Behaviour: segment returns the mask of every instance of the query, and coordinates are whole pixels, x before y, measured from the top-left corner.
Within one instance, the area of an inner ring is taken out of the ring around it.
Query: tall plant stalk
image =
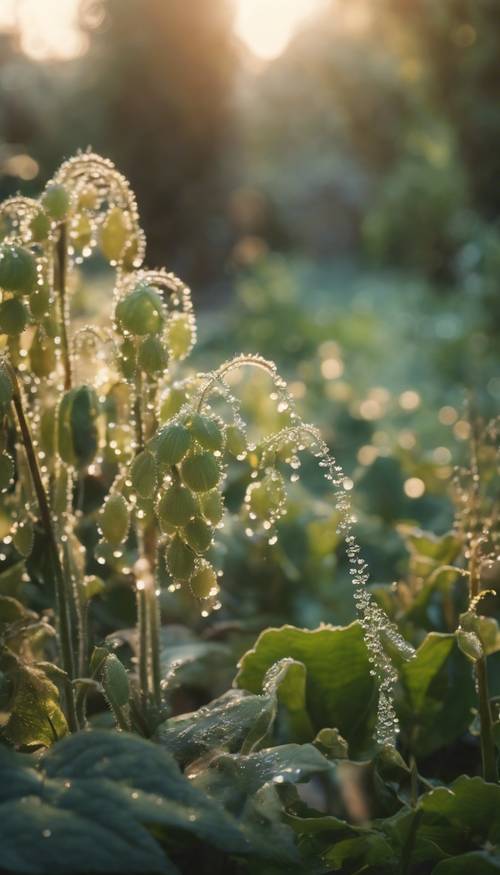
[[[61,348],[64,371],[64,386],[66,392],[72,387],[72,369],[68,330],[68,321],[66,288],[67,282],[67,225],[63,222],[60,227],[59,236],[56,245],[56,279],[60,311],[60,316]]]
[[[498,771],[493,729],[493,720],[491,711],[486,656],[482,656],[475,662],[475,676],[478,698],[480,725],[480,740],[483,775],[485,781],[498,782]],[[481,591],[480,584],[478,555],[480,546],[480,539],[475,539],[471,545],[469,563],[469,579],[471,602],[478,598]]]

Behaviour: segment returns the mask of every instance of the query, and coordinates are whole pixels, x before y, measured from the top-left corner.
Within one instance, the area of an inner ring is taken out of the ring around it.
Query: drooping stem
[[[71,357],[68,334],[67,317],[67,299],[66,295],[67,273],[67,228],[66,223],[61,223],[59,238],[56,245],[57,263],[57,270],[56,281],[59,299],[60,315],[61,348],[64,371],[64,386],[66,392],[72,387],[72,376]]]
[[[46,535],[51,554],[52,566],[55,579],[55,586],[58,614],[60,643],[63,668],[71,680],[75,677],[70,605],[67,588],[56,539],[48,500],[43,483],[28,423],[24,411],[20,388],[14,370],[9,368],[13,389],[13,403],[19,425],[39,508],[41,521]],[[73,693],[66,696],[69,728],[74,731],[78,728]]]
[[[490,703],[486,656],[482,656],[475,664],[475,674],[478,699],[480,724],[480,737],[483,777],[485,781],[496,782],[498,777],[497,761],[493,730],[493,721]],[[479,569],[479,558],[480,540],[476,538],[471,545],[469,561],[469,580],[471,603],[477,602],[481,591]]]

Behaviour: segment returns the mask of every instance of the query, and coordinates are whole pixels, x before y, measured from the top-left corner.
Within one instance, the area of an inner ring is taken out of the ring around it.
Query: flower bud
[[[123,210],[117,207],[113,207],[108,213],[99,231],[99,244],[104,257],[111,262],[116,262],[120,261],[126,245],[130,232],[130,220]]]
[[[156,442],[158,462],[163,465],[170,466],[177,464],[182,460],[190,448],[191,442],[191,437],[189,431],[180,423],[173,423],[161,429]]]
[[[114,546],[119,546],[127,537],[129,526],[129,512],[127,503],[124,497],[120,493],[116,493],[108,497],[100,513],[99,523],[103,536],[108,543]]]
[[[201,517],[196,517],[189,521],[184,530],[184,537],[188,545],[195,553],[200,554],[204,553],[212,543],[213,531]]]
[[[157,336],[148,336],[140,344],[138,354],[138,362],[143,371],[151,377],[157,376],[165,371],[168,363],[167,354],[163,345]]]
[[[204,452],[189,455],[184,460],[181,467],[182,478],[185,484],[194,492],[206,492],[212,489],[218,484],[220,476],[220,469],[214,457],[208,452]]]
[[[169,573],[174,579],[181,580],[186,580],[190,578],[193,572],[195,564],[195,555],[187,544],[183,541],[179,535],[175,535],[168,546],[166,553],[166,559]]]
[[[184,526],[189,522],[190,518],[196,514],[197,508],[196,502],[194,497],[190,490],[179,484],[172,484],[166,491],[160,499],[157,509],[158,516],[161,524],[164,525]]]
[[[37,281],[37,269],[36,260],[30,251],[23,247],[11,244],[3,244],[0,247],[0,288],[13,293],[18,293],[22,295],[29,294],[35,289]]]
[[[193,317],[189,314],[185,313],[172,313],[167,324],[166,333],[167,343],[170,354],[174,359],[184,359],[190,352],[194,343],[195,337]]]
[[[70,202],[70,197],[68,191],[63,185],[57,184],[51,184],[46,189],[41,199],[42,204],[47,214],[54,220],[58,222],[64,220],[69,212]]]
[[[196,441],[205,449],[213,451],[221,451],[223,444],[223,434],[218,422],[205,415],[198,414],[194,414],[191,418],[189,425],[192,434]]]
[[[22,333],[28,324],[29,316],[28,312],[22,301],[16,298],[11,298],[3,301],[0,305],[0,332],[12,336],[18,335]]]
[[[135,457],[131,469],[131,478],[134,490],[144,499],[153,498],[157,483],[157,468],[154,456],[150,451],[144,450]]]
[[[151,286],[140,285],[132,292],[120,300],[117,305],[115,314],[118,322],[125,331],[138,336],[157,333],[161,330],[164,320],[162,301],[156,290]]]
[[[190,588],[197,599],[206,599],[215,594],[218,590],[217,575],[213,566],[204,560],[200,562],[198,567],[190,579]]]

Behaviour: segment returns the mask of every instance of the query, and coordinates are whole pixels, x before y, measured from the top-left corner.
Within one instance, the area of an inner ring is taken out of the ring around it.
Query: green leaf
[[[403,694],[397,703],[402,729],[412,750],[416,755],[425,756],[457,739],[467,728],[471,720],[471,710],[475,702],[475,694],[470,660],[460,652],[454,635],[429,633],[418,649],[414,659],[401,665],[400,674]]]
[[[306,696],[307,710],[316,733],[322,728],[335,727],[348,742],[351,749],[363,750],[370,746],[376,706],[376,685],[370,674],[370,664],[360,625],[356,622],[346,627],[325,626],[313,631],[284,626],[278,629],[267,629],[261,634],[254,647],[242,657],[235,685],[255,693],[262,691],[266,673],[273,664],[284,657],[288,657],[304,664],[307,672],[306,683]]]
[[[442,861],[433,870],[433,875],[493,875],[500,872],[500,856],[497,852],[494,856],[486,851],[478,851],[462,855]]]
[[[43,671],[30,664],[24,663],[9,651],[3,651],[0,661],[1,669],[12,685],[12,696],[6,708],[8,719],[2,729],[3,736],[12,744],[19,747],[48,747],[67,732],[66,720],[60,707],[58,689],[47,677]]]
[[[306,703],[306,669],[303,663],[289,658],[284,658],[273,665],[266,674],[264,681],[264,688],[267,693],[271,692],[277,697],[278,709],[275,734],[279,742],[300,742],[310,741],[314,736],[314,730],[307,712]]]

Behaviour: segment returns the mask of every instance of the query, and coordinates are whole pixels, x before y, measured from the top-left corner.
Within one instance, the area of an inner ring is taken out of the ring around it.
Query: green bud
[[[0,305],[0,332],[12,336],[18,335],[22,333],[28,324],[29,316],[28,312],[22,301],[16,298],[11,298],[3,301]]]
[[[208,452],[203,452],[190,455],[185,458],[182,464],[181,469],[182,478],[185,484],[194,492],[206,492],[212,489],[218,484],[220,476],[220,469],[214,457]]]
[[[154,456],[150,451],[144,450],[135,457],[131,469],[131,478],[134,490],[144,499],[153,498],[157,484],[157,468]]]
[[[184,359],[189,353],[194,343],[195,337],[194,324],[193,317],[185,313],[173,313],[168,320],[166,331],[166,336],[168,348],[171,356],[175,359]]]
[[[218,490],[214,490],[202,495],[200,498],[201,509],[204,517],[213,526],[217,525],[222,519],[224,512],[224,505],[222,496]]]
[[[184,390],[175,386],[173,386],[167,390],[161,400],[160,407],[160,422],[167,422],[178,413],[187,400],[187,396]]]
[[[129,696],[129,683],[128,674],[124,666],[115,654],[110,654],[105,658],[103,670],[103,678],[102,680],[105,692],[111,704],[122,708],[128,704]]]
[[[11,456],[5,452],[0,453],[0,492],[5,492],[9,488],[13,481],[15,470],[14,462]]]
[[[13,537],[13,543],[16,549],[22,556],[26,557],[30,556],[33,548],[34,538],[33,524],[27,519],[19,523]]]
[[[30,294],[29,301],[30,310],[33,317],[38,321],[48,316],[50,307],[50,290],[48,286],[37,286],[35,290]]]
[[[0,288],[13,293],[18,293],[22,295],[28,295],[35,289],[37,282],[37,267],[36,260],[30,251],[23,247],[11,244],[1,244],[0,249]]]
[[[162,301],[156,290],[152,287],[140,285],[132,292],[118,302],[115,313],[117,321],[125,331],[140,336],[159,333],[163,325],[164,317]]]
[[[190,490],[178,484],[172,484],[166,491],[160,499],[157,509],[158,516],[161,524],[166,526],[170,525],[179,526],[184,526],[189,522],[190,518],[196,514],[197,508],[196,502],[194,497]]]
[[[190,580],[190,586],[193,593],[198,599],[206,599],[215,594],[218,590],[217,575],[212,565],[206,561],[202,561]]]
[[[189,579],[193,572],[195,563],[195,556],[189,546],[176,534],[168,546],[166,553],[167,564],[169,572],[174,579],[181,580],[185,580]]]
[[[163,345],[157,336],[150,336],[142,340],[139,347],[138,356],[138,362],[143,371],[151,377],[157,376],[166,370],[168,362],[167,354]]]
[[[233,425],[229,425],[226,430],[226,450],[237,459],[247,454],[247,444],[245,432],[240,427]]]
[[[12,401],[14,388],[10,374],[4,362],[0,360],[0,405],[7,405]]]
[[[221,451],[223,444],[223,434],[220,426],[215,420],[200,414],[194,414],[191,419],[189,425],[192,434],[195,440],[205,449],[213,451]]]
[[[161,429],[157,439],[157,454],[158,462],[163,465],[170,466],[177,464],[182,460],[190,448],[191,442],[191,437],[189,432],[181,423],[173,423]]]
[[[36,330],[30,349],[30,364],[32,372],[39,377],[47,377],[55,370],[57,362],[54,343],[39,329]]]
[[[58,222],[64,220],[69,212],[70,202],[70,197],[66,188],[59,184],[51,184],[46,189],[41,199],[42,205],[49,216],[54,220]]]
[[[120,261],[126,245],[130,232],[130,220],[123,210],[117,207],[113,207],[107,215],[99,231],[99,244],[104,257],[111,262],[116,262]]]
[[[103,536],[108,543],[114,546],[119,546],[126,539],[129,528],[129,512],[127,503],[124,497],[120,493],[115,493],[108,497],[100,513],[99,523]]]
[[[200,554],[204,553],[211,544],[213,535],[213,529],[207,525],[205,521],[199,517],[194,517],[186,526],[184,530],[184,537],[187,543],[195,553]]]
[[[51,222],[50,218],[45,211],[40,210],[33,218],[30,224],[31,238],[36,242],[42,242],[48,239],[51,228]]]

